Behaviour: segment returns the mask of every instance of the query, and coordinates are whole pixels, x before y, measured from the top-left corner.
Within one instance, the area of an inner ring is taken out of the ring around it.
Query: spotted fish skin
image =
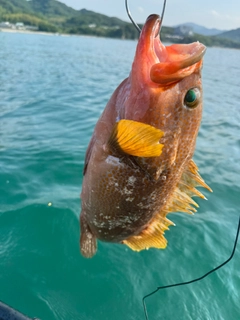
[[[97,251],[97,239],[109,242],[124,243],[134,250],[139,251],[150,247],[165,248],[167,243],[163,235],[172,222],[165,217],[169,212],[178,211],[192,213],[197,210],[192,206],[198,206],[190,197],[195,196],[205,197],[194,187],[202,186],[211,190],[204,182],[198,173],[198,169],[192,159],[202,115],[202,89],[201,76],[202,60],[206,47],[198,42],[187,45],[173,45],[166,47],[162,44],[158,35],[160,23],[159,15],[150,15],[147,20],[140,35],[132,68],[129,77],[123,81],[115,91],[110,99],[97,123],[86,153],[82,191],[81,195],[82,207],[80,218],[81,233],[80,244],[82,254],[86,257],[92,257]]]

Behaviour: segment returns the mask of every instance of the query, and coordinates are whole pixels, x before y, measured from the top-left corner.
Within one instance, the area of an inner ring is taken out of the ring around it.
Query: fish
[[[136,47],[136,51],[129,77],[122,81],[112,95],[96,125],[86,152],[81,195],[80,234],[80,247],[81,253],[85,258],[90,258],[97,252],[97,240],[113,243],[123,244],[136,251],[152,248],[163,249],[168,245],[164,233],[174,223],[166,217],[170,212],[185,212],[191,214],[195,213],[198,205],[192,198],[196,196],[207,199],[196,187],[200,186],[212,191],[198,172],[198,168],[193,159],[196,141],[201,121],[203,98],[201,72],[206,47],[198,42],[187,44],[173,44],[166,47],[160,40],[159,32],[161,23],[159,15],[152,14],[147,19],[143,27]]]

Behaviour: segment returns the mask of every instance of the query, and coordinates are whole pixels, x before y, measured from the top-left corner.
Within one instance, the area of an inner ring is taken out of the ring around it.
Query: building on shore
[[[4,22],[0,22],[0,29],[4,29],[21,30],[38,31],[38,27],[34,26],[26,25],[22,22],[17,22],[16,24],[8,22],[8,21]]]

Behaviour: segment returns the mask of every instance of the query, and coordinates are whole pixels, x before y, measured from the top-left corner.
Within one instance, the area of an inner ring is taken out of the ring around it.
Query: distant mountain
[[[190,23],[184,23],[176,26],[176,27],[185,26],[190,27],[194,33],[195,33],[207,36],[212,36],[220,34],[224,32],[225,32],[225,30],[221,30],[213,28],[210,29],[200,25],[194,23],[188,22]]]
[[[80,9],[82,10],[79,10],[77,14],[76,14],[72,17],[66,20],[66,25],[71,25],[80,26],[84,25],[89,26],[87,25],[103,26],[107,27],[118,26],[118,27],[126,25],[126,22],[123,21],[118,18],[113,17],[109,17],[105,15],[101,14],[88,10],[84,9]]]
[[[29,1],[25,0],[0,0],[0,21],[8,21],[12,23],[22,22],[27,25],[35,26],[41,31],[54,32],[58,32],[60,24],[68,18],[74,16],[78,12],[72,8],[71,8],[60,2],[53,0],[33,0]]]
[[[218,34],[219,39],[220,38],[231,39],[231,40],[240,42],[240,28],[237,29],[233,30],[232,30]]]
[[[79,10],[75,10],[56,0],[33,0],[29,1],[25,0],[0,0],[0,22],[4,22],[6,21],[13,24],[20,23],[30,26],[35,27],[40,31],[63,33],[78,34],[90,35],[106,37],[135,39],[138,38],[138,32],[131,23],[123,21],[117,18],[111,17],[93,12],[85,9]]]
[[[33,0],[29,1],[25,0],[0,0],[0,14],[3,12],[13,14],[19,13],[32,14],[41,15],[41,14],[49,17],[60,16],[71,16],[75,14],[76,14],[76,10],[75,10],[60,2],[53,0]]]

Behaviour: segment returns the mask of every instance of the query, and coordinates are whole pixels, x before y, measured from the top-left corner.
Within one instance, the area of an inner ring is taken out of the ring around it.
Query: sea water
[[[79,253],[79,231],[80,195],[85,152],[96,122],[116,86],[129,74],[137,41],[131,41],[73,36],[52,36],[33,34],[18,34],[1,32],[0,37],[0,300],[30,316],[46,320],[129,320],[144,319],[142,297],[160,286],[191,280],[201,276],[227,259],[231,253],[236,233],[240,206],[240,51],[227,49],[208,48],[204,60],[203,76],[204,94],[204,110],[194,158],[204,179],[213,188],[213,193],[203,190],[208,201],[197,199],[200,208],[194,216],[181,213],[171,214],[169,218],[177,225],[165,233],[169,244],[165,250],[153,249],[137,253],[122,245],[99,242],[97,255],[87,261]],[[160,319],[171,320],[240,320],[240,242],[234,257],[226,266],[199,282],[186,286],[162,290],[145,300],[150,320]]]

